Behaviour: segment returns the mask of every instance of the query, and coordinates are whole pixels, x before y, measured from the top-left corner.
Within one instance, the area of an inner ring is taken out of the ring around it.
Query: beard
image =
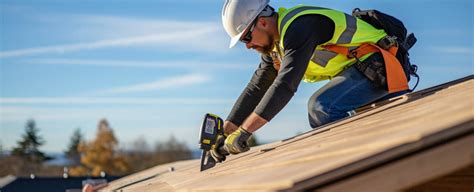
[[[258,52],[262,54],[269,55],[273,50],[275,45],[274,43],[274,39],[268,32],[266,36],[267,38],[267,44],[260,46],[254,46],[254,49]]]

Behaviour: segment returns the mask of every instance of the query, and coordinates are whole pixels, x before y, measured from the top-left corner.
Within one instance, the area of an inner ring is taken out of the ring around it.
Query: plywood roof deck
[[[465,78],[396,98],[367,107],[354,116],[285,140],[255,147],[245,153],[228,157],[225,162],[203,172],[199,172],[199,160],[182,161],[158,166],[123,178],[113,182],[102,191],[240,191],[244,190],[259,191],[289,191],[322,189],[330,191],[339,191],[347,189],[366,191],[378,189],[400,190],[474,164],[474,80],[472,75]]]

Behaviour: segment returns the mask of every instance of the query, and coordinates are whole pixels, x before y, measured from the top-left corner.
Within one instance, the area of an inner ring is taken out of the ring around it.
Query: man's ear
[[[258,20],[258,24],[259,22],[264,29],[266,27],[268,23],[266,19],[264,18],[266,17],[259,17]]]

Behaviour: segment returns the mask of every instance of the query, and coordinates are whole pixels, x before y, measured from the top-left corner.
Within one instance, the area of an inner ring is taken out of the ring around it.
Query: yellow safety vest
[[[278,21],[278,28],[280,36],[279,50],[277,50],[280,54],[284,53],[284,44],[283,44],[286,31],[293,21],[300,16],[304,15],[313,14],[323,15],[331,19],[335,25],[334,35],[329,41],[316,47],[310,60],[306,71],[303,80],[307,82],[311,83],[332,78],[338,74],[347,67],[355,63],[357,61],[353,58],[349,58],[345,55],[339,54],[325,49],[321,46],[328,45],[337,45],[352,48],[356,48],[363,43],[375,43],[379,40],[387,35],[384,31],[375,28],[364,21],[340,11],[325,8],[310,6],[300,5],[289,9],[279,8],[278,12],[279,16]],[[360,58],[360,60],[364,60],[372,54],[367,54]],[[285,55],[279,55],[282,57]]]

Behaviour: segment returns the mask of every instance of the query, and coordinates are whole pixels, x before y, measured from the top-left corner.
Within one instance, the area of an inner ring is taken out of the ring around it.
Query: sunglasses
[[[255,19],[252,23],[251,27],[249,29],[246,34],[244,34],[240,40],[242,42],[246,44],[250,42],[252,39],[252,33],[254,29],[258,19]]]

